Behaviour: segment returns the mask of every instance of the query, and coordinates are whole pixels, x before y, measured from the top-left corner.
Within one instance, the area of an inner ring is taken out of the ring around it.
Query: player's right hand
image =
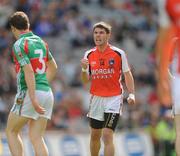
[[[83,58],[82,60],[81,58],[81,66],[83,69],[87,69],[88,65],[89,65],[89,61],[88,60]]]
[[[44,114],[46,110],[42,107],[40,105],[37,101],[38,100],[34,100],[32,103],[33,106],[36,112],[40,114]]]

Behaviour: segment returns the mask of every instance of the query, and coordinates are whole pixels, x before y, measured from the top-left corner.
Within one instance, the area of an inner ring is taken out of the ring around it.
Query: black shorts
[[[113,130],[114,131],[117,125],[119,118],[119,114],[117,113],[104,113],[104,121],[96,120],[97,119],[90,118],[90,127],[96,129],[109,128]]]

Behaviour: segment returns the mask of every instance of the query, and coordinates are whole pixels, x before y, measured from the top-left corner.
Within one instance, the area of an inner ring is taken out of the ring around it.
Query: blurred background
[[[123,115],[120,119],[115,133],[135,134],[136,132],[146,134],[149,138],[148,142],[151,150],[152,156],[175,156],[174,149],[175,132],[174,125],[170,110],[172,104],[166,105],[159,102],[157,95],[156,83],[155,47],[156,39],[158,32],[158,17],[157,0],[12,0],[0,0],[0,137],[2,137],[0,144],[0,155],[5,156],[9,155],[4,153],[9,149],[4,147],[7,141],[5,141],[4,132],[6,126],[7,116],[12,105],[16,91],[16,76],[11,55],[11,49],[12,45],[15,41],[9,29],[7,19],[15,11],[23,11],[27,13],[30,19],[31,27],[32,31],[43,38],[49,45],[50,49],[58,64],[58,73],[51,85],[53,89],[55,100],[54,109],[51,121],[48,122],[47,133],[52,133],[56,136],[61,135],[89,135],[89,131],[88,120],[86,116],[88,111],[89,99],[88,87],[82,85],[80,78],[81,67],[80,66],[80,59],[84,56],[84,52],[94,46],[92,38],[92,25],[97,22],[102,21],[109,22],[112,26],[112,31],[111,44],[123,49],[126,53],[135,79],[136,95],[136,100],[137,104],[133,106],[128,105],[126,100],[127,96],[126,87],[124,98],[124,111]],[[126,156],[148,156],[142,153],[135,150],[136,155],[130,154]],[[65,153],[64,156],[81,156],[80,154],[73,155]],[[25,126],[24,132],[27,131]]]

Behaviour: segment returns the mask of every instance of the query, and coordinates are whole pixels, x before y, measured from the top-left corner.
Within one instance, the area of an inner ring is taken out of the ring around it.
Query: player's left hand
[[[135,104],[135,95],[131,93],[131,95],[130,93],[127,99],[128,104]]]

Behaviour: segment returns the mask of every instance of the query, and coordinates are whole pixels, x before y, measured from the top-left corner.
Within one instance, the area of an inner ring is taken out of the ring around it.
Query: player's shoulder
[[[33,44],[35,42],[47,47],[48,47],[48,42],[41,37],[35,34],[34,33],[31,37],[27,38],[26,39],[33,42],[30,42]]]
[[[85,52],[85,56],[87,56],[96,51],[97,48],[95,47],[90,49],[86,51]]]
[[[20,47],[22,46],[22,42],[24,41],[24,38],[18,38],[20,39],[16,40],[13,46],[13,48],[15,51],[16,52],[20,51]]]
[[[111,45],[110,44],[110,49],[117,53],[121,55],[124,55],[125,53],[125,51],[115,46]]]
[[[33,34],[30,38],[36,39],[41,41],[44,42],[45,42],[41,37],[35,34]]]

